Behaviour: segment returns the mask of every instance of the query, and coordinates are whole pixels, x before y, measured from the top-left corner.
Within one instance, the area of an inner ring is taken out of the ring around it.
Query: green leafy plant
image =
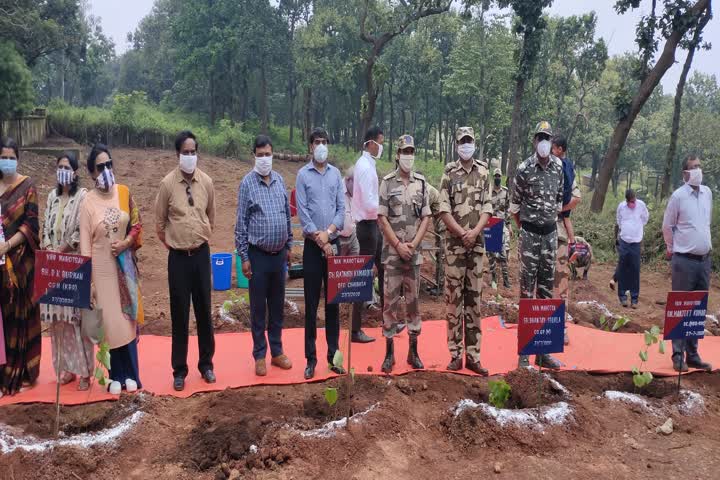
[[[326,401],[330,407],[334,406],[337,402],[338,398],[338,389],[333,387],[326,387],[325,391],[324,392],[324,397]]]
[[[603,315],[600,319],[599,324],[600,322],[600,328],[605,331],[613,331],[613,332],[617,331],[629,323],[630,321],[629,317],[622,316],[615,319],[615,321],[611,327],[609,320]]]
[[[100,386],[105,386],[109,384],[109,378],[105,375],[110,369],[110,348],[103,335],[101,338],[96,355],[97,364],[94,372],[94,376]]]
[[[497,408],[505,408],[505,406],[510,397],[511,391],[511,386],[503,379],[496,381],[489,381],[488,384],[490,389],[489,400],[490,404]]]
[[[222,307],[225,313],[231,313],[235,311],[237,307],[249,304],[249,293],[239,294],[232,291],[229,294],[229,299],[224,302]]]
[[[648,351],[653,344],[658,344],[658,349],[660,354],[665,354],[665,349],[664,342],[660,338],[660,328],[654,324],[650,330],[646,330],[644,333],[644,342],[645,348],[637,353],[641,361],[641,362],[639,367],[633,367],[632,371],[633,375],[633,382],[636,387],[640,389],[650,384],[653,379],[652,373],[647,371],[643,371],[643,365],[648,361]]]
[[[342,352],[338,349],[339,350],[336,350],[334,355],[332,365],[337,368],[341,368],[343,365],[344,360],[344,356]]]

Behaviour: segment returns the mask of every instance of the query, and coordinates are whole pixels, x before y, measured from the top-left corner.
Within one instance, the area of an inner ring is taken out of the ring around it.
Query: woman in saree
[[[97,143],[92,149],[87,160],[87,168],[95,182],[95,188],[88,193],[80,208],[80,246],[81,254],[92,258],[92,295],[94,307],[101,312],[104,339],[110,346],[110,392],[119,392],[123,387],[132,392],[141,387],[137,348],[137,331],[143,317],[135,252],[141,245],[140,237],[142,228],[137,207],[126,186],[116,184],[111,156],[107,146]]]
[[[80,188],[77,172],[79,165],[75,153],[65,152],[56,161],[57,186],[50,191],[47,199],[40,247],[44,250],[75,254],[79,253],[80,233],[80,206],[87,193],[86,188]],[[84,391],[89,389],[94,362],[94,349],[92,341],[82,334],[80,309],[70,307],[40,304],[40,319],[49,325],[53,355],[53,365],[61,385],[69,384],[79,377],[78,390]]]
[[[38,247],[39,231],[37,193],[31,178],[18,174],[19,148],[13,139],[5,139],[0,142],[0,211],[2,235],[3,240],[0,244],[0,303],[5,354],[5,365],[0,368],[0,396],[15,394],[23,388],[33,386],[38,378],[41,352],[41,327],[37,305],[32,302],[33,281],[35,252]]]

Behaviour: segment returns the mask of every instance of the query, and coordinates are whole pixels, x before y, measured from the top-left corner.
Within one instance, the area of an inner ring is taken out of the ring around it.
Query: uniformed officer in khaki
[[[447,228],[441,218],[439,209],[440,203],[440,195],[438,190],[432,184],[427,185],[434,232],[435,260],[436,269],[435,272],[435,280],[436,286],[428,290],[431,295],[438,296],[443,292],[445,280],[445,275],[444,271],[445,263],[445,237]]]
[[[501,185],[502,174],[500,168],[494,168],[493,198],[492,200],[493,210],[493,216],[504,220],[503,235],[503,244],[501,252],[488,252],[489,267],[492,277],[493,283],[497,284],[497,274],[496,269],[497,263],[500,263],[503,279],[504,288],[511,288],[509,277],[508,264],[509,249],[511,234],[508,215],[509,203],[509,195],[507,187]]]
[[[483,161],[474,159],[475,147],[474,130],[470,127],[460,127],[456,133],[456,148],[460,159],[447,165],[441,181],[440,194],[440,212],[447,227],[446,242],[446,273],[445,293],[447,308],[447,328],[448,346],[452,358],[447,369],[453,371],[460,370],[463,366],[462,354],[464,350],[466,368],[481,375],[487,375],[488,371],[480,365],[481,324],[480,300],[482,288],[484,245],[483,230],[492,213],[492,191],[487,164]]]
[[[401,309],[401,300],[404,298],[410,343],[407,361],[414,369],[423,369],[424,366],[419,357],[417,343],[421,328],[418,296],[420,275],[419,270],[422,260],[419,248],[428,227],[431,214],[426,180],[422,175],[413,171],[415,147],[413,137],[409,135],[400,136],[396,158],[397,169],[383,178],[379,191],[378,221],[383,234],[382,262],[385,268],[384,283],[383,334],[386,338],[386,355],[381,368],[383,372],[390,373],[395,362],[393,337],[397,334],[398,315]]]

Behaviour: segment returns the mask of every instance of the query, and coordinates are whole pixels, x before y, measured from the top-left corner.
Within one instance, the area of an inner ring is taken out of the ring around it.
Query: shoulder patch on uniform
[[[383,177],[383,180],[389,180],[395,177],[396,176],[396,172],[394,171],[390,173]]]
[[[414,178],[421,180],[425,180],[425,177],[421,174],[417,172],[413,172]]]
[[[450,162],[452,163],[448,163],[445,167],[445,173],[448,173],[455,169],[457,166],[458,162]]]

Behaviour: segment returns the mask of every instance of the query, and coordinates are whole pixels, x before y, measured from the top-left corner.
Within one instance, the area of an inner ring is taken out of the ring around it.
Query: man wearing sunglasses
[[[198,155],[198,143],[194,134],[188,130],[178,133],[175,144],[179,165],[162,180],[155,207],[158,237],[168,249],[168,276],[172,330],[172,348],[171,359],[174,381],[173,387],[177,391],[183,390],[188,372],[187,358],[190,303],[193,304],[197,327],[199,357],[198,368],[203,379],[208,383],[216,383],[212,360],[215,349],[214,335],[211,314],[211,270],[209,240],[214,226],[215,214],[215,194],[213,180],[197,167]]]

